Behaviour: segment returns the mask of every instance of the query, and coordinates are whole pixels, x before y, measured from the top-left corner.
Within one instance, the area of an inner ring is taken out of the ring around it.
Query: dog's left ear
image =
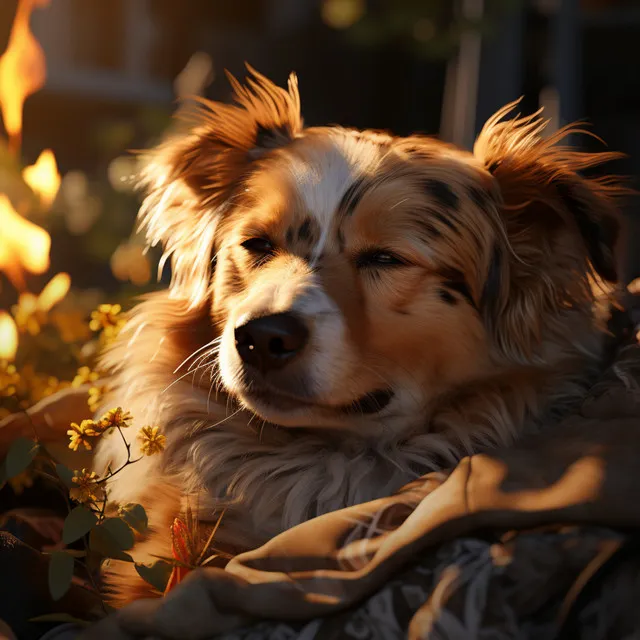
[[[496,113],[485,125],[474,146],[474,152],[495,179],[504,203],[506,227],[537,228],[538,232],[549,236],[561,227],[576,232],[581,237],[586,257],[594,271],[605,281],[618,282],[616,246],[620,230],[619,198],[630,192],[611,176],[602,179],[585,177],[583,171],[612,160],[622,158],[623,154],[607,152],[595,153],[580,152],[559,144],[568,135],[585,132],[575,127],[566,127],[547,137],[542,135],[548,122],[539,117],[540,111],[528,117],[503,120],[515,106],[517,102],[508,105]]]
[[[586,304],[592,299],[591,276],[610,282],[617,282],[616,245],[620,228],[619,211],[620,197],[629,193],[615,177],[591,178],[584,175],[585,170],[621,156],[615,153],[583,153],[560,144],[564,137],[579,130],[572,126],[549,136],[543,135],[547,123],[536,114],[528,117],[505,120],[505,116],[514,108],[515,102],[501,110],[486,123],[474,146],[474,154],[488,172],[496,202],[496,242],[485,282],[483,313],[494,337],[504,352],[519,358],[530,356],[554,315],[572,307]]]
[[[235,196],[242,188],[244,179],[250,174],[257,161],[273,150],[286,145],[301,133],[303,127],[296,75],[291,73],[287,89],[280,88],[247,65],[250,74],[244,86],[229,74],[236,104],[223,104],[202,100],[192,131],[169,138],[145,156],[141,184],[146,196],[138,218],[152,246],[161,242],[164,248],[163,260],[170,258],[172,267],[172,290],[177,296],[189,299],[195,306],[204,300],[209,286],[210,258],[213,254],[216,228],[231,206]]]

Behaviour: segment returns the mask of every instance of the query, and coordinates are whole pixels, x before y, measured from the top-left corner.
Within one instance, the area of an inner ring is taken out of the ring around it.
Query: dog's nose
[[[235,329],[236,350],[244,362],[264,371],[279,369],[289,363],[295,356],[301,352],[308,340],[309,333],[304,323],[297,317],[289,313],[281,313],[256,318]]]

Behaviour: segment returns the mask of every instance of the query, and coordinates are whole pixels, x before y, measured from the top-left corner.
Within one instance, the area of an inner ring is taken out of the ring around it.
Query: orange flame
[[[51,150],[47,149],[42,152],[35,163],[25,168],[22,173],[24,180],[29,186],[39,197],[44,206],[49,208],[56,196],[60,186],[61,180],[57,167],[55,156]]]
[[[22,125],[22,110],[26,98],[37,91],[44,85],[46,74],[46,66],[43,51],[30,30],[29,21],[32,10],[37,6],[47,6],[50,0],[20,0],[5,53],[0,58],[0,107],[5,128],[9,137],[9,146],[16,154],[20,148]]]
[[[6,195],[0,193],[0,228],[2,232],[0,236],[0,271],[4,271],[16,288],[24,289],[24,270],[37,274],[45,273],[49,266],[50,236],[45,230],[22,217],[14,209]]]
[[[12,317],[5,311],[0,311],[0,360],[14,361],[18,344],[18,331],[15,323]]]

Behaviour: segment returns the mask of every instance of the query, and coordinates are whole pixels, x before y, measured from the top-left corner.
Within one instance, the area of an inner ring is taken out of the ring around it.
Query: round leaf
[[[147,515],[141,504],[129,503],[120,508],[120,516],[131,528],[140,533],[144,533],[148,527],[148,520]]]
[[[133,558],[121,549],[118,543],[104,525],[98,525],[92,529],[89,535],[89,546],[91,550],[105,558],[111,558],[124,561],[133,562]]]
[[[5,471],[8,478],[12,478],[20,474],[30,465],[38,451],[38,444],[33,441],[26,438],[18,438],[11,444],[5,460]]]
[[[136,562],[135,566],[136,570],[140,577],[160,592],[164,592],[172,571],[172,566],[167,562],[160,560],[148,565]]]
[[[96,516],[90,510],[83,506],[77,506],[69,513],[64,522],[63,529],[62,539],[65,544],[69,544],[81,538],[92,530],[98,521]]]
[[[54,601],[63,597],[68,590],[72,582],[74,567],[74,558],[63,552],[55,552],[51,554],[49,565],[48,578],[49,590]]]
[[[105,529],[113,538],[121,550],[127,550],[133,548],[135,541],[135,537],[133,532],[129,525],[121,518],[108,518],[101,524]]]

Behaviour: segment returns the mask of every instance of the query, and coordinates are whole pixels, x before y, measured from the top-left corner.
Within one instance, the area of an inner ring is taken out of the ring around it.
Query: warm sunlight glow
[[[337,29],[345,29],[356,23],[363,15],[365,11],[365,4],[364,0],[324,0],[321,9],[322,17],[325,23],[330,26]]]
[[[37,6],[46,6],[49,0],[20,0],[6,50],[0,58],[0,107],[5,128],[8,134],[10,148],[17,154],[21,144],[22,116],[23,105],[27,97],[37,91],[44,85],[46,72],[45,58],[42,49],[30,30],[29,21],[32,10]]]
[[[45,230],[22,217],[15,211],[6,195],[0,193],[0,228],[2,232],[0,236],[0,271],[5,272],[16,288],[24,289],[24,270],[37,274],[45,273],[49,266],[50,236]]]
[[[59,273],[51,279],[44,288],[38,297],[37,302],[37,306],[39,311],[45,312],[49,311],[52,307],[64,298],[70,288],[71,281],[70,276],[66,273]]]
[[[0,311],[0,360],[5,360],[12,361],[15,357],[18,344],[18,331],[15,323],[12,317],[5,311]]]
[[[55,156],[51,150],[47,149],[42,152],[38,158],[35,164],[29,166],[24,169],[22,174],[25,181],[30,187],[39,197],[43,205],[48,208],[52,203],[56,196],[60,186],[61,178],[58,172]]]

